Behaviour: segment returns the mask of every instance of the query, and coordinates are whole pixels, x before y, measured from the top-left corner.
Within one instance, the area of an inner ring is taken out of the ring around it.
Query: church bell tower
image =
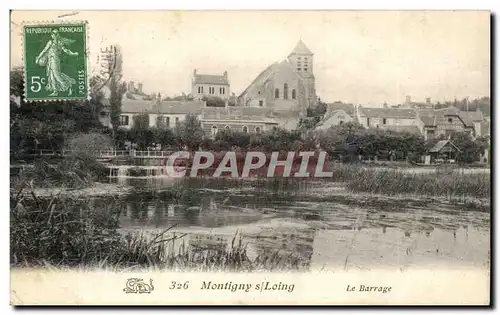
[[[313,71],[313,61],[314,55],[307,47],[302,40],[299,40],[295,47],[289,55],[288,60],[292,65],[294,69],[303,79],[305,84],[306,90],[306,97],[308,101],[307,108],[316,104],[315,78]]]

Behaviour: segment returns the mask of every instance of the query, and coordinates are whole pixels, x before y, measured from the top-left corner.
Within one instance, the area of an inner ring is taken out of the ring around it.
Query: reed
[[[132,233],[122,234],[119,230],[119,216],[121,209],[112,203],[101,204],[96,201],[81,200],[70,197],[54,196],[50,198],[38,198],[33,192],[29,195],[20,191],[11,195],[10,256],[12,266],[25,267],[80,268],[91,267],[118,269],[145,268],[179,270],[215,271],[297,270],[305,266],[304,262],[293,255],[283,255],[279,251],[259,254],[256,258],[251,259],[247,252],[247,246],[241,235],[235,235],[228,246],[194,246],[185,242],[183,234],[171,235],[170,228],[156,234]],[[176,242],[182,242],[177,246],[173,246]]]

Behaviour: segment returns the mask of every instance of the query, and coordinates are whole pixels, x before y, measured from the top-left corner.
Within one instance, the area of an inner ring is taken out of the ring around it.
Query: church
[[[315,86],[315,79],[313,70],[314,62],[314,55],[300,39],[295,47],[285,60],[273,63],[260,73],[238,97],[238,105],[244,107],[256,107],[265,108],[274,113],[284,127],[288,129],[292,129],[296,127],[299,118],[306,115],[307,108],[315,105],[317,101]]]

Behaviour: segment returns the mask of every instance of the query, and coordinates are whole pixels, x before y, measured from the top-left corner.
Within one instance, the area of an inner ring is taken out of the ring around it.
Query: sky
[[[456,98],[490,96],[490,14],[486,11],[79,11],[13,11],[11,15],[11,66],[22,65],[22,22],[61,20],[87,20],[89,27],[89,54],[91,71],[97,71],[97,55],[100,49],[118,43],[124,53],[123,78],[128,81],[142,82],[144,92],[172,96],[190,92],[193,69],[205,74],[222,74],[227,69],[232,92],[240,94],[263,69],[274,62],[284,60],[300,38],[314,54],[314,67],[317,95],[327,102],[339,101],[375,105],[403,103],[406,95],[410,95],[413,101],[425,101],[426,96],[435,101],[450,101]]]

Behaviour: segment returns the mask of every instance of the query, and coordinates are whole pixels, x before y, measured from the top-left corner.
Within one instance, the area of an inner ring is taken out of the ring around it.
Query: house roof
[[[158,109],[159,113],[164,114],[200,114],[205,107],[205,103],[202,101],[163,101],[158,104]]]
[[[417,126],[413,125],[408,126],[402,125],[382,125],[384,126],[379,126],[379,128],[385,130],[389,130],[397,132],[402,132],[409,133],[417,135],[421,135],[421,133]]]
[[[359,107],[360,114],[362,114],[370,118],[401,118],[412,119],[416,117],[416,113],[414,109],[410,109],[388,108],[369,108]]]
[[[208,84],[225,85],[229,85],[229,83],[227,77],[223,75],[215,75],[201,74],[198,74],[194,75],[194,83],[197,84]]]
[[[313,55],[313,54],[304,43],[302,40],[299,40],[296,45],[292,51],[289,56],[293,55],[294,54],[309,55]]]
[[[131,99],[125,96],[122,99],[122,104],[121,111],[124,113],[139,113],[147,111],[151,111],[153,107],[153,101],[149,100],[137,99]]]
[[[473,127],[475,119],[482,117],[482,113],[470,112],[461,111],[455,107],[451,106],[450,107],[433,110],[434,109],[423,109],[417,110],[418,116],[425,126],[435,126],[441,123],[446,123],[447,116],[456,116],[460,118],[466,127]]]
[[[272,117],[271,118],[272,113],[269,109],[265,108],[238,107],[232,107],[218,108],[215,107],[211,108],[203,108],[203,119],[208,120],[247,120],[267,122],[268,121],[274,121]]]
[[[429,151],[429,152],[434,153],[440,152],[444,147],[445,145],[449,143],[458,151],[460,151],[458,147],[453,144],[450,140],[439,140]]]
[[[333,115],[333,112],[341,109],[345,111],[348,115],[353,116],[355,115],[355,108],[353,104],[349,104],[338,102],[334,102],[336,103],[327,103],[327,111],[325,115],[326,116],[328,115],[329,117],[333,116],[328,114],[330,111]]]
[[[436,116],[434,115],[422,116],[420,115],[419,117],[422,122],[423,122],[425,126],[435,126],[436,124]]]
[[[460,115],[463,116],[467,116],[474,122],[479,122],[484,120],[483,112],[481,111],[460,111]]]

